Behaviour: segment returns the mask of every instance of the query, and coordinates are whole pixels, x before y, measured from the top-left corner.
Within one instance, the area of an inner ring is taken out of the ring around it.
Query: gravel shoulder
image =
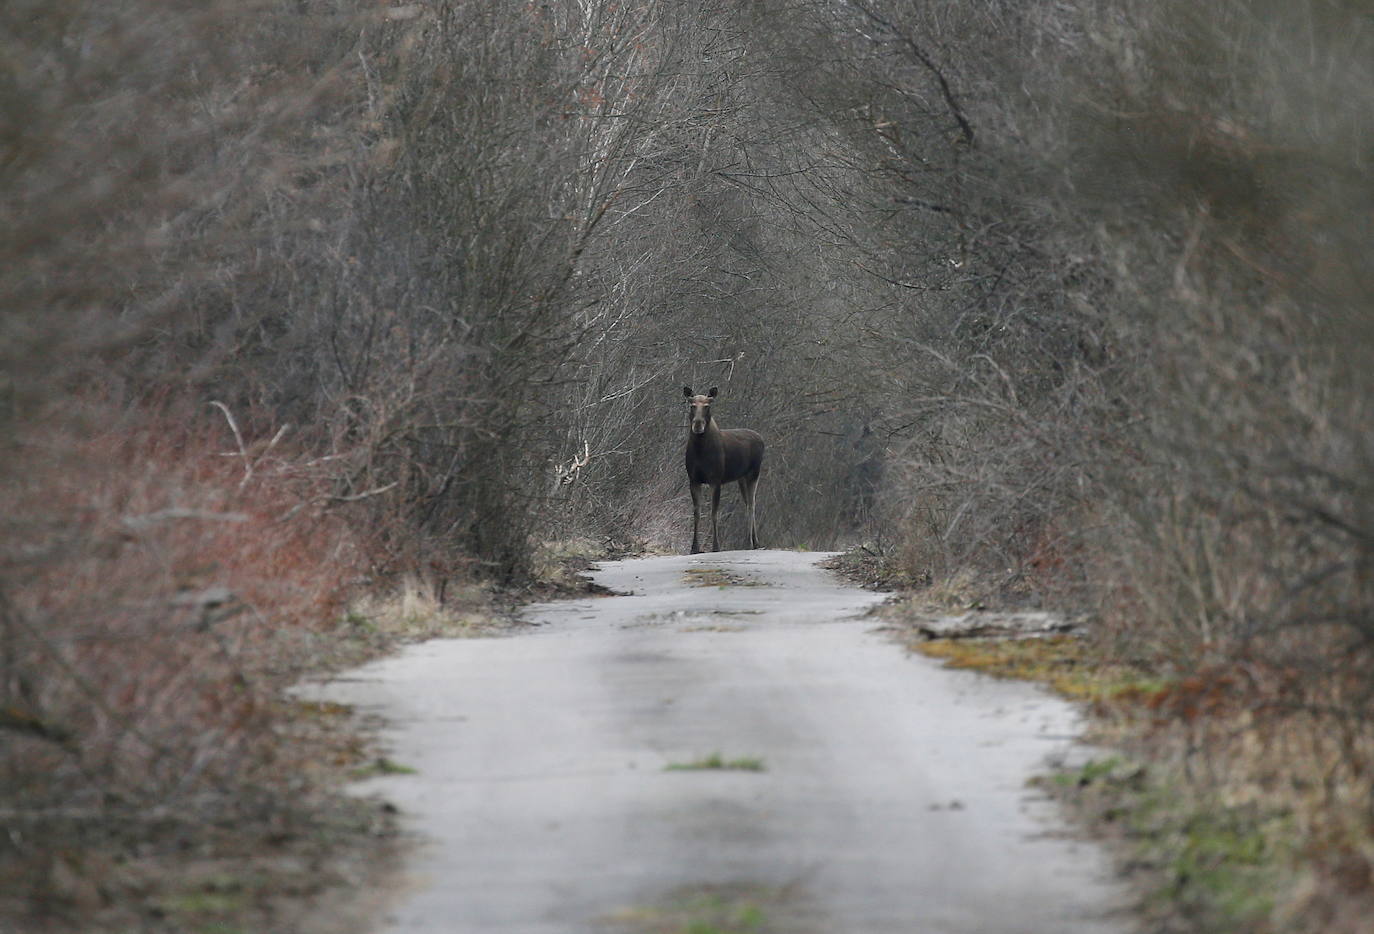
[[[606,562],[592,577],[621,595],[530,607],[530,629],[502,638],[433,640],[334,679],[314,690],[387,721],[381,742],[389,758],[415,772],[376,777],[356,787],[394,802],[420,841],[383,930],[549,934],[672,930],[684,902],[701,893],[751,904],[748,929],[789,933],[1103,934],[1127,929],[1121,910],[1127,899],[1098,848],[1060,833],[1056,810],[1025,785],[1028,778],[1071,750],[1080,723],[1071,706],[1030,685],[946,670],[889,642],[862,615],[882,597],[853,588],[815,566],[822,554],[764,550]]]

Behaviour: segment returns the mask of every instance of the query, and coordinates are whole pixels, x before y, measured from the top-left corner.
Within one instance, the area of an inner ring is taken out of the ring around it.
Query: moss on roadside
[[[1181,690],[1178,680],[1103,656],[1091,643],[1074,635],[1041,638],[911,640],[910,647],[951,667],[1041,683],[1069,699],[1089,702],[1098,715],[1094,723],[1098,741],[1129,745],[1135,755],[1110,754],[1040,778],[1036,783],[1067,804],[1093,833],[1114,840],[1122,870],[1142,894],[1139,908],[1155,929],[1225,934],[1275,930],[1276,908],[1287,900],[1299,865],[1298,834],[1291,814],[1281,805],[1238,793],[1227,777],[1200,779],[1180,757],[1165,714],[1168,698]]]
[[[1205,932],[1256,932],[1270,930],[1269,921],[1286,880],[1293,878],[1292,822],[1286,812],[1266,810],[1253,803],[1226,804],[1161,765],[1146,765],[1118,756],[1107,756],[1049,775],[1037,782],[1080,814],[1091,825],[1118,837],[1125,867],[1142,892],[1141,911],[1158,927],[1173,930],[1168,924],[1186,923],[1186,930]]]
[[[1144,696],[1165,688],[1168,681],[1137,666],[1112,661],[1104,657],[1079,636],[1063,635],[1021,639],[909,639],[906,644],[915,651],[942,660],[948,667],[977,671],[997,677],[1034,681],[1044,684],[1066,697],[1077,700],[1103,700],[1125,695]]]

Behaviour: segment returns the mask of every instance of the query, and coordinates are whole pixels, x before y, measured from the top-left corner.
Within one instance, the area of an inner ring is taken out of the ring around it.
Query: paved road
[[[796,934],[1104,934],[1125,929],[1110,913],[1122,901],[1099,851],[1054,832],[1054,808],[1025,789],[1026,779],[1069,745],[1077,724],[1071,708],[1029,686],[945,670],[892,644],[860,616],[876,599],[814,566],[818,553],[748,551],[606,563],[595,579],[626,595],[535,607],[528,616],[539,628],[505,638],[429,641],[328,685],[328,696],[383,715],[393,724],[382,737],[391,757],[418,773],[375,779],[359,787],[394,801],[425,840],[383,930],[443,934],[592,934],[678,931],[710,914],[733,915],[745,930]],[[762,770],[666,770],[716,754],[724,760],[761,760]]]

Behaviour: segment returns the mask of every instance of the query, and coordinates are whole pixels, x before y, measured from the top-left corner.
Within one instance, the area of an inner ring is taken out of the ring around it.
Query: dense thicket
[[[1294,711],[1333,711],[1357,771],[1370,689],[1374,563],[1374,330],[1369,309],[1374,97],[1372,9],[1362,0],[1184,0],[613,2],[457,0],[387,6],[331,0],[218,5],[145,0],[132,3],[6,4],[0,27],[0,381],[6,496],[39,497],[44,507],[8,510],[0,599],[0,725],[43,743],[73,735],[62,723],[88,687],[40,692],[22,666],[47,667],[59,682],[80,668],[60,607],[32,589],[66,561],[120,562],[128,544],[91,544],[81,482],[109,435],[190,444],[228,411],[238,419],[230,449],[259,483],[272,453],[311,508],[284,512],[283,526],[320,514],[349,526],[352,580],[527,578],[536,542],[572,537],[682,549],[686,537],[681,385],[720,387],[720,422],[756,428],[769,440],[759,511],[766,545],[826,547],[863,542],[923,581],[962,579],[979,599],[1051,599],[1093,609],[1125,652],[1170,658],[1182,671],[1239,663]],[[152,501],[144,483],[137,498],[151,515],[186,503]]]

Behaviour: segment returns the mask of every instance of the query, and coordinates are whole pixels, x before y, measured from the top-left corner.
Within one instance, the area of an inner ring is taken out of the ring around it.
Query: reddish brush
[[[277,443],[271,451],[241,448],[216,420],[145,413],[122,418],[112,429],[20,439],[23,470],[11,470],[1,494],[7,534],[0,562],[1,697],[11,742],[0,744],[0,781],[30,806],[174,806],[183,799],[228,810],[244,802],[222,792],[257,782],[282,754],[266,724],[282,679],[309,663],[311,634],[336,622],[346,582],[356,575],[364,552],[350,524],[326,507],[325,479],[304,468],[304,456]]]

